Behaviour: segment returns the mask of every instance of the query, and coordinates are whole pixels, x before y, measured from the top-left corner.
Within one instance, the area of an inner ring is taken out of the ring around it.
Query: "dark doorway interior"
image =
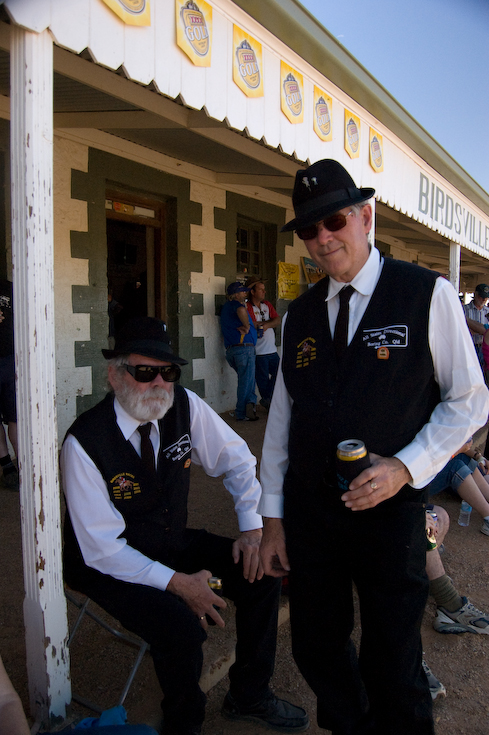
[[[141,316],[153,316],[166,320],[166,294],[165,261],[162,232],[161,204],[155,208],[154,203],[151,210],[133,204],[125,204],[108,199],[106,230],[107,236],[107,257],[109,328],[109,337],[113,339],[122,326],[130,319]],[[147,212],[150,216],[138,216],[137,209]],[[114,211],[116,205],[119,211]]]

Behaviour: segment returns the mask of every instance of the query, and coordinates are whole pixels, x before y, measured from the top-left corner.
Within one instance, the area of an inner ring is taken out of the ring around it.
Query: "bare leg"
[[[431,581],[440,578],[446,573],[438,550],[438,548],[427,552],[426,557],[426,572],[429,580]],[[447,512],[441,506],[434,506],[434,511],[437,515],[438,519],[438,524],[436,537],[438,546],[442,543],[448,530],[450,520]]]
[[[473,475],[469,475],[461,484],[458,488],[458,495],[464,500],[484,518],[489,516],[489,503],[483,495],[474,478]]]
[[[8,433],[9,439],[14,451],[15,457],[19,458],[18,457],[17,433],[17,422],[9,422],[8,427]],[[488,488],[488,495],[489,493],[489,486]]]
[[[0,423],[0,458],[2,458],[8,455],[9,454],[8,449],[6,436],[4,427],[2,423]]]

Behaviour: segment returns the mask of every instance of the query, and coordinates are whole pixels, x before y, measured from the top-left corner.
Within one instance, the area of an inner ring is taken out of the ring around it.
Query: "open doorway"
[[[166,321],[166,268],[165,245],[163,233],[163,203],[139,197],[134,197],[107,191],[106,203],[107,263],[108,291],[109,344],[113,343],[116,334],[127,321],[138,316],[153,316]]]

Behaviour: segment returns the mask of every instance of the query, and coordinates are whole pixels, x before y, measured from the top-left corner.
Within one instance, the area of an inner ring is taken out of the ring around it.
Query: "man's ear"
[[[370,231],[372,224],[372,208],[370,204],[366,204],[361,211],[362,220],[365,232],[367,233]]]

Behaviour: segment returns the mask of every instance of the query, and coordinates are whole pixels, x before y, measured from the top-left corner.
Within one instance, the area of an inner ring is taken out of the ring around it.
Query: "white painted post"
[[[25,596],[24,607],[27,661],[31,711],[37,722],[48,728],[65,715],[65,705],[71,701],[67,640],[68,630],[62,578],[56,402],[53,261],[53,45],[49,31],[36,34],[11,25],[11,126],[12,222],[14,321],[17,392],[19,461],[20,475]]]
[[[450,242],[449,257],[449,278],[458,295],[460,288],[460,267],[461,247],[458,243]]]

